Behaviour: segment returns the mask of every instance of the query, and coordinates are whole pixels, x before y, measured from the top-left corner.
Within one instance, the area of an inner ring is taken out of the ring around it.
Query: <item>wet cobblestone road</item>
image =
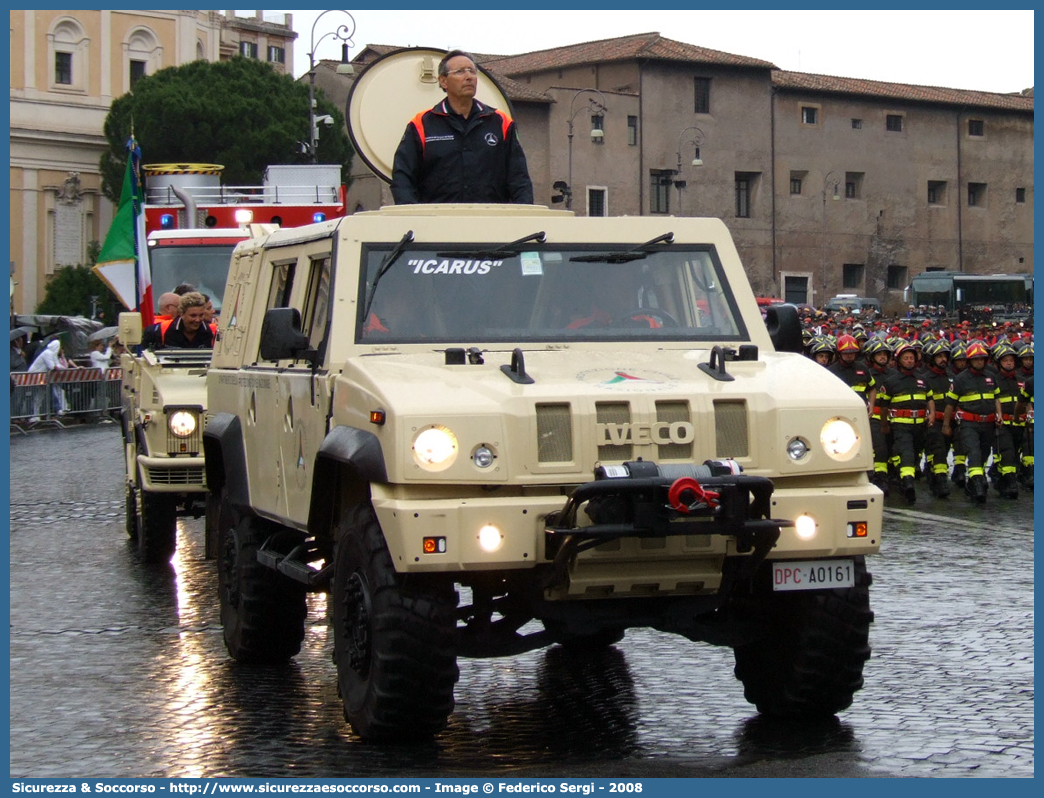
[[[629,631],[624,642],[593,660],[575,661],[556,647],[501,660],[462,660],[456,711],[435,744],[382,750],[359,742],[341,718],[323,596],[312,596],[303,652],[285,668],[266,671],[239,666],[227,656],[222,641],[213,562],[203,559],[202,520],[181,521],[178,552],[171,567],[142,567],[124,532],[121,445],[117,427],[105,426],[35,434],[11,439],[10,772],[16,777],[199,777],[226,776],[312,777],[501,775],[506,776],[1033,776],[1033,495],[1014,503],[991,499],[986,508],[932,500],[922,488],[918,506],[889,508],[882,554],[870,559],[873,654],[852,708],[822,726],[785,726],[759,719],[732,675],[732,652],[647,630]]]

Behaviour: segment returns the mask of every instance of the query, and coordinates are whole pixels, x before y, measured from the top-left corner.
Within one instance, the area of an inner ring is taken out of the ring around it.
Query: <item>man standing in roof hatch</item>
[[[478,82],[478,71],[473,58],[462,50],[452,50],[439,62],[438,81],[447,97],[431,109],[417,114],[407,126],[394,157],[391,190],[396,204],[456,202],[533,204],[533,189],[524,152],[518,139],[516,125],[508,114],[475,99]]]

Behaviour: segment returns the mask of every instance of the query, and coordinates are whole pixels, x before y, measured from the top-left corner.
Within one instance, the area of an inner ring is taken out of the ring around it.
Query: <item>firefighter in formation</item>
[[[805,329],[805,353],[839,377],[864,400],[870,420],[874,462],[871,480],[888,495],[895,489],[911,505],[917,501],[916,481],[922,479],[935,498],[947,498],[954,483],[975,503],[987,502],[990,484],[997,495],[1006,499],[1018,499],[1021,490],[1033,490],[1033,380],[1034,346],[1030,334],[994,337],[950,340],[927,329],[908,336],[888,335],[892,330],[870,332],[857,328],[836,336]]]

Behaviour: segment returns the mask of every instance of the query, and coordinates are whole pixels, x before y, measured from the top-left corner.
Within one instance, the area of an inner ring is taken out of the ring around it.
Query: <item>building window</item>
[[[864,173],[845,172],[845,199],[859,199],[863,197],[862,184]]]
[[[853,129],[862,129],[862,119],[858,118],[851,118],[851,125]]]
[[[792,170],[789,175],[790,183],[790,194],[793,196],[797,196],[802,194],[804,181],[807,176],[807,170]]]
[[[651,170],[650,213],[669,213],[669,201],[672,184],[673,172],[669,170]]]
[[[628,145],[633,146],[637,145],[638,141],[638,116],[628,116],[627,120],[628,132],[628,139],[627,141]]]
[[[887,268],[886,284],[888,289],[893,290],[901,290],[908,284],[907,275],[907,267],[894,264],[890,264]]]
[[[901,115],[890,114],[886,116],[886,130],[890,132],[903,132],[903,116]]]
[[[139,80],[147,75],[154,74],[163,67],[162,55],[163,51],[156,34],[149,27],[139,26],[129,31],[122,45],[125,66],[124,77],[126,90],[130,91]]]
[[[48,76],[49,84],[51,88],[63,91],[85,92],[89,82],[89,49],[90,41],[82,27],[77,21],[70,18],[59,18],[47,35],[48,47],[48,69],[52,70]]]
[[[72,85],[73,79],[72,69],[73,63],[72,53],[64,52],[57,52],[55,55],[55,83],[62,85]]]
[[[818,108],[810,106],[802,106],[801,111],[801,120],[803,124],[810,125],[816,125],[818,122]]]
[[[968,206],[981,206],[985,205],[987,184],[983,183],[968,183]]]
[[[285,63],[285,48],[273,46],[268,46],[267,51],[267,58],[269,62],[282,64]]]
[[[1015,200],[1017,204],[1025,204],[1025,188],[1017,187]]]
[[[842,284],[843,288],[850,289],[854,288],[857,289],[862,287],[864,276],[864,264],[843,264]]]
[[[984,120],[969,119],[968,122],[968,135],[971,136],[980,137],[984,136]]]
[[[600,115],[591,115],[591,126],[592,136],[591,136],[593,143],[600,145],[604,143],[604,116]]]
[[[946,181],[928,181],[927,188],[927,200],[929,205],[945,205],[945,199]]]
[[[137,81],[146,76],[146,62],[132,59],[129,64],[129,77],[131,89],[133,88]]]
[[[751,202],[754,183],[757,175],[750,173],[741,173],[737,172],[735,176],[736,218],[750,218],[751,214]]]
[[[240,55],[251,58],[258,58],[258,46],[256,42],[240,41],[240,45],[239,49]]]
[[[588,194],[587,215],[591,217],[603,217],[607,215],[606,210],[606,199],[607,189],[603,188],[588,188]]]
[[[694,86],[695,96],[694,109],[695,113],[710,114],[710,79],[706,78],[696,77],[694,80]]]

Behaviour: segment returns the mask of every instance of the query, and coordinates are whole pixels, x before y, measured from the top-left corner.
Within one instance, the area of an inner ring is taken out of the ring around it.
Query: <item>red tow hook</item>
[[[693,477],[681,477],[674,482],[669,489],[668,498],[670,505],[680,513],[687,514],[701,504],[714,508],[718,507],[720,493],[704,489]]]

